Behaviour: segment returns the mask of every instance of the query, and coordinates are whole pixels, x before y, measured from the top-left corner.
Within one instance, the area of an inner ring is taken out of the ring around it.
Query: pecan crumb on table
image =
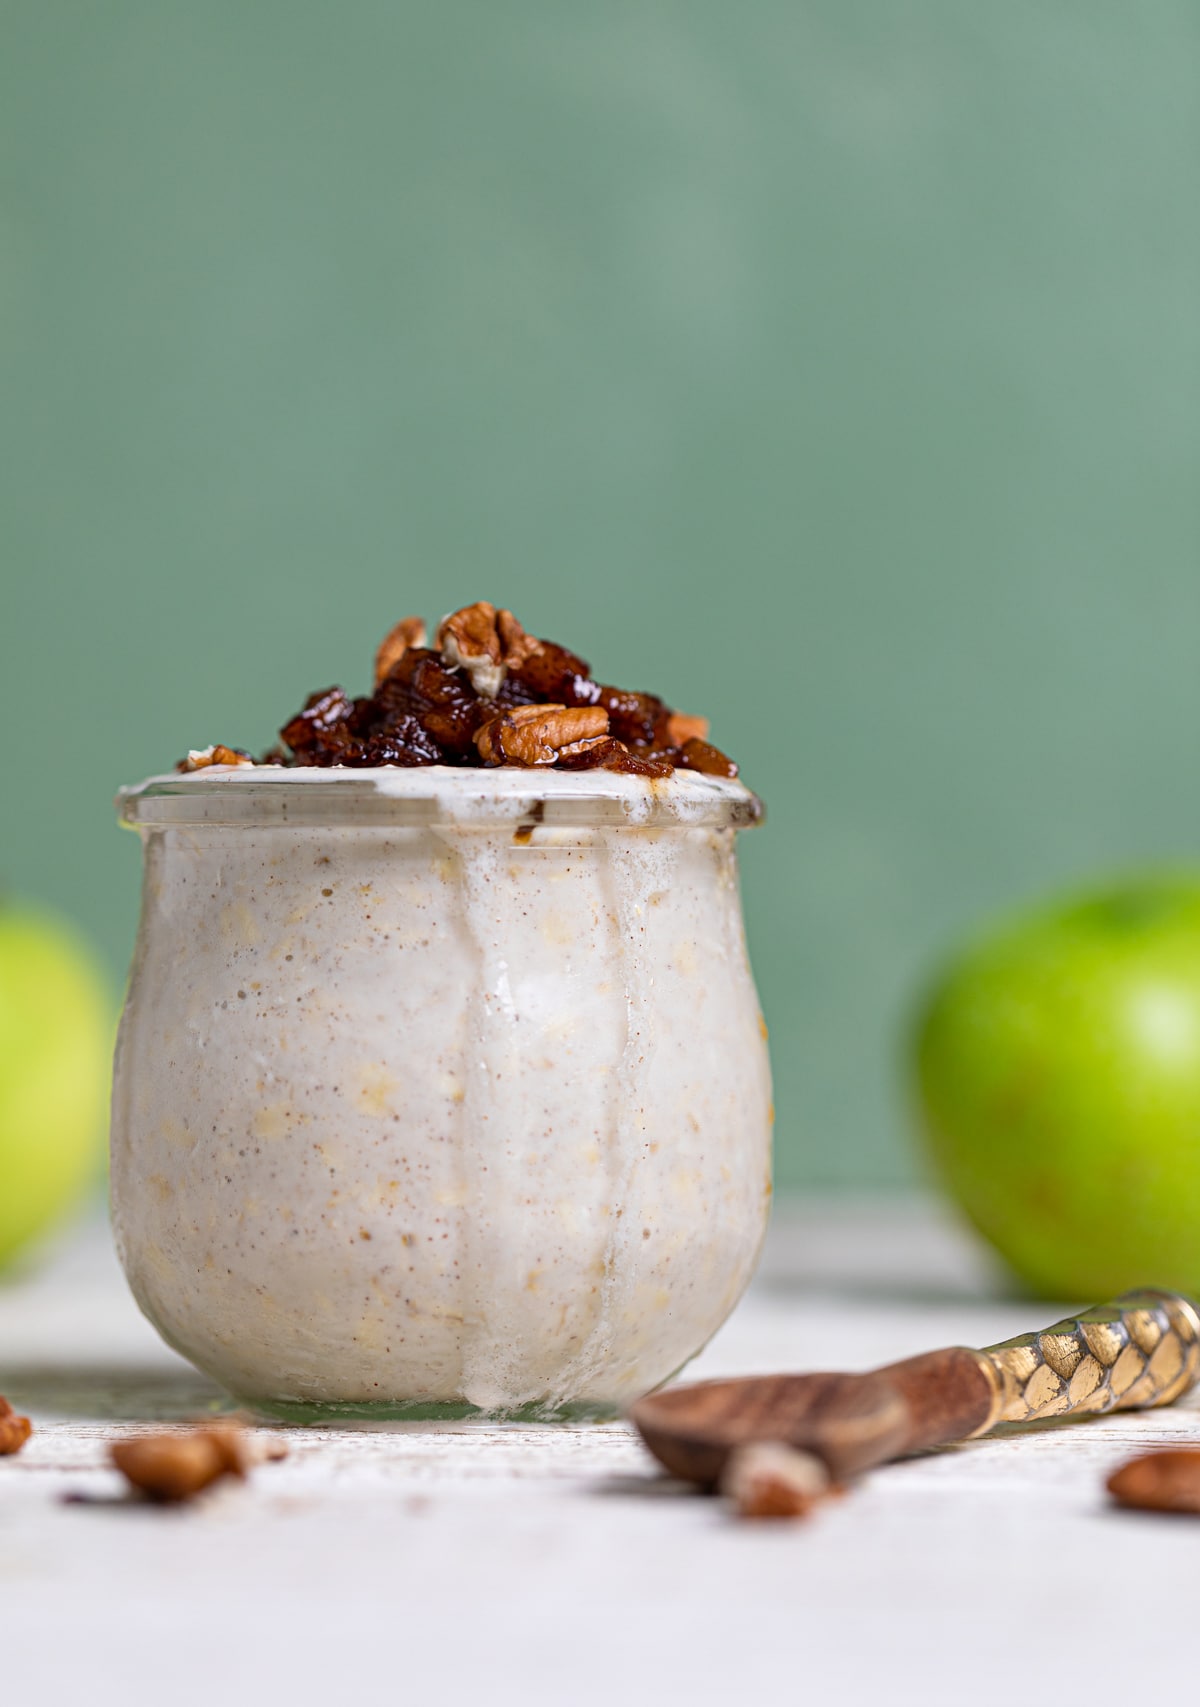
[[[4,1397],[0,1395],[0,1456],[13,1456],[21,1450],[32,1434],[32,1425],[28,1417],[17,1415],[10,1404]]]
[[[114,1442],[110,1448],[111,1461],[133,1488],[155,1502],[176,1503],[192,1498],[226,1475],[244,1479],[249,1464],[240,1430],[229,1426],[213,1426],[189,1431],[139,1435]]]
[[[531,636],[511,612],[481,600],[442,619],[430,648],[425,625],[420,617],[405,617],[387,633],[376,653],[372,695],[351,699],[337,686],[313,694],[280,731],[282,745],[257,762],[301,767],[452,766],[599,769],[656,778],[668,777],[678,768],[728,778],[738,775],[738,765],[708,741],[708,719],[673,710],[658,696],[596,683],[586,662],[559,644]],[[216,766],[243,766],[255,763],[242,749],[216,745],[190,752],[176,768],[188,772]]]

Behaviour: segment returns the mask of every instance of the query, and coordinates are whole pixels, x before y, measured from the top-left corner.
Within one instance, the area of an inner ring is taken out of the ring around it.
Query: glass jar
[[[758,800],[738,783],[684,773],[661,783],[604,772],[571,775],[513,770],[291,770],[260,766],[154,779],[119,795],[120,816],[144,842],[144,901],[115,1066],[111,1188],[117,1247],[137,1302],[168,1343],[253,1408],[289,1417],[608,1414],[665,1381],[702,1347],[743,1294],[760,1251],[770,1191],[770,1083],[765,1034],[745,949],[737,881],[734,833],[762,817]]]

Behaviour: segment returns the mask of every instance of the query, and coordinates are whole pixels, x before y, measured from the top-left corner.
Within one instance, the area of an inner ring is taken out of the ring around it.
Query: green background
[[[138,851],[111,820],[112,790],[215,738],[259,747],[313,686],[364,683],[376,638],[398,615],[489,597],[585,653],[601,675],[705,713],[771,807],[770,825],[743,846],[749,932],[775,1048],[782,1183],[898,1183],[913,1176],[898,1062],[905,1010],[935,958],[982,914],[1103,869],[1200,849],[1200,197],[1200,13],[1191,2],[767,0],[613,4],[268,0],[0,0],[0,478],[5,882],[77,915],[120,976],[135,924]]]

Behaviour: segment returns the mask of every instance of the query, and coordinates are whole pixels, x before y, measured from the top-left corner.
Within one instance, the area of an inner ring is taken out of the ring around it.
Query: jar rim
[[[604,771],[566,773],[525,769],[434,766],[407,768],[292,767],[258,766],[211,767],[189,774],[169,773],[120,789],[115,802],[121,823],[136,830],[189,826],[241,826],[436,825],[478,828],[525,821],[562,827],[689,828],[743,829],[760,823],[765,814],[762,802],[741,781],[682,771],[662,780]]]

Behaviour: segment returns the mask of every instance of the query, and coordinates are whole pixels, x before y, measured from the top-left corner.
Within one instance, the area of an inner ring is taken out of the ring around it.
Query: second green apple
[[[935,1167],[968,1216],[1030,1287],[1048,1297],[1096,1300],[1136,1285],[1160,1285],[1200,1295],[1200,874],[1168,873],[1121,884],[1018,918],[984,937],[947,968],[926,1000],[916,1035],[916,1074],[922,1121]]]

